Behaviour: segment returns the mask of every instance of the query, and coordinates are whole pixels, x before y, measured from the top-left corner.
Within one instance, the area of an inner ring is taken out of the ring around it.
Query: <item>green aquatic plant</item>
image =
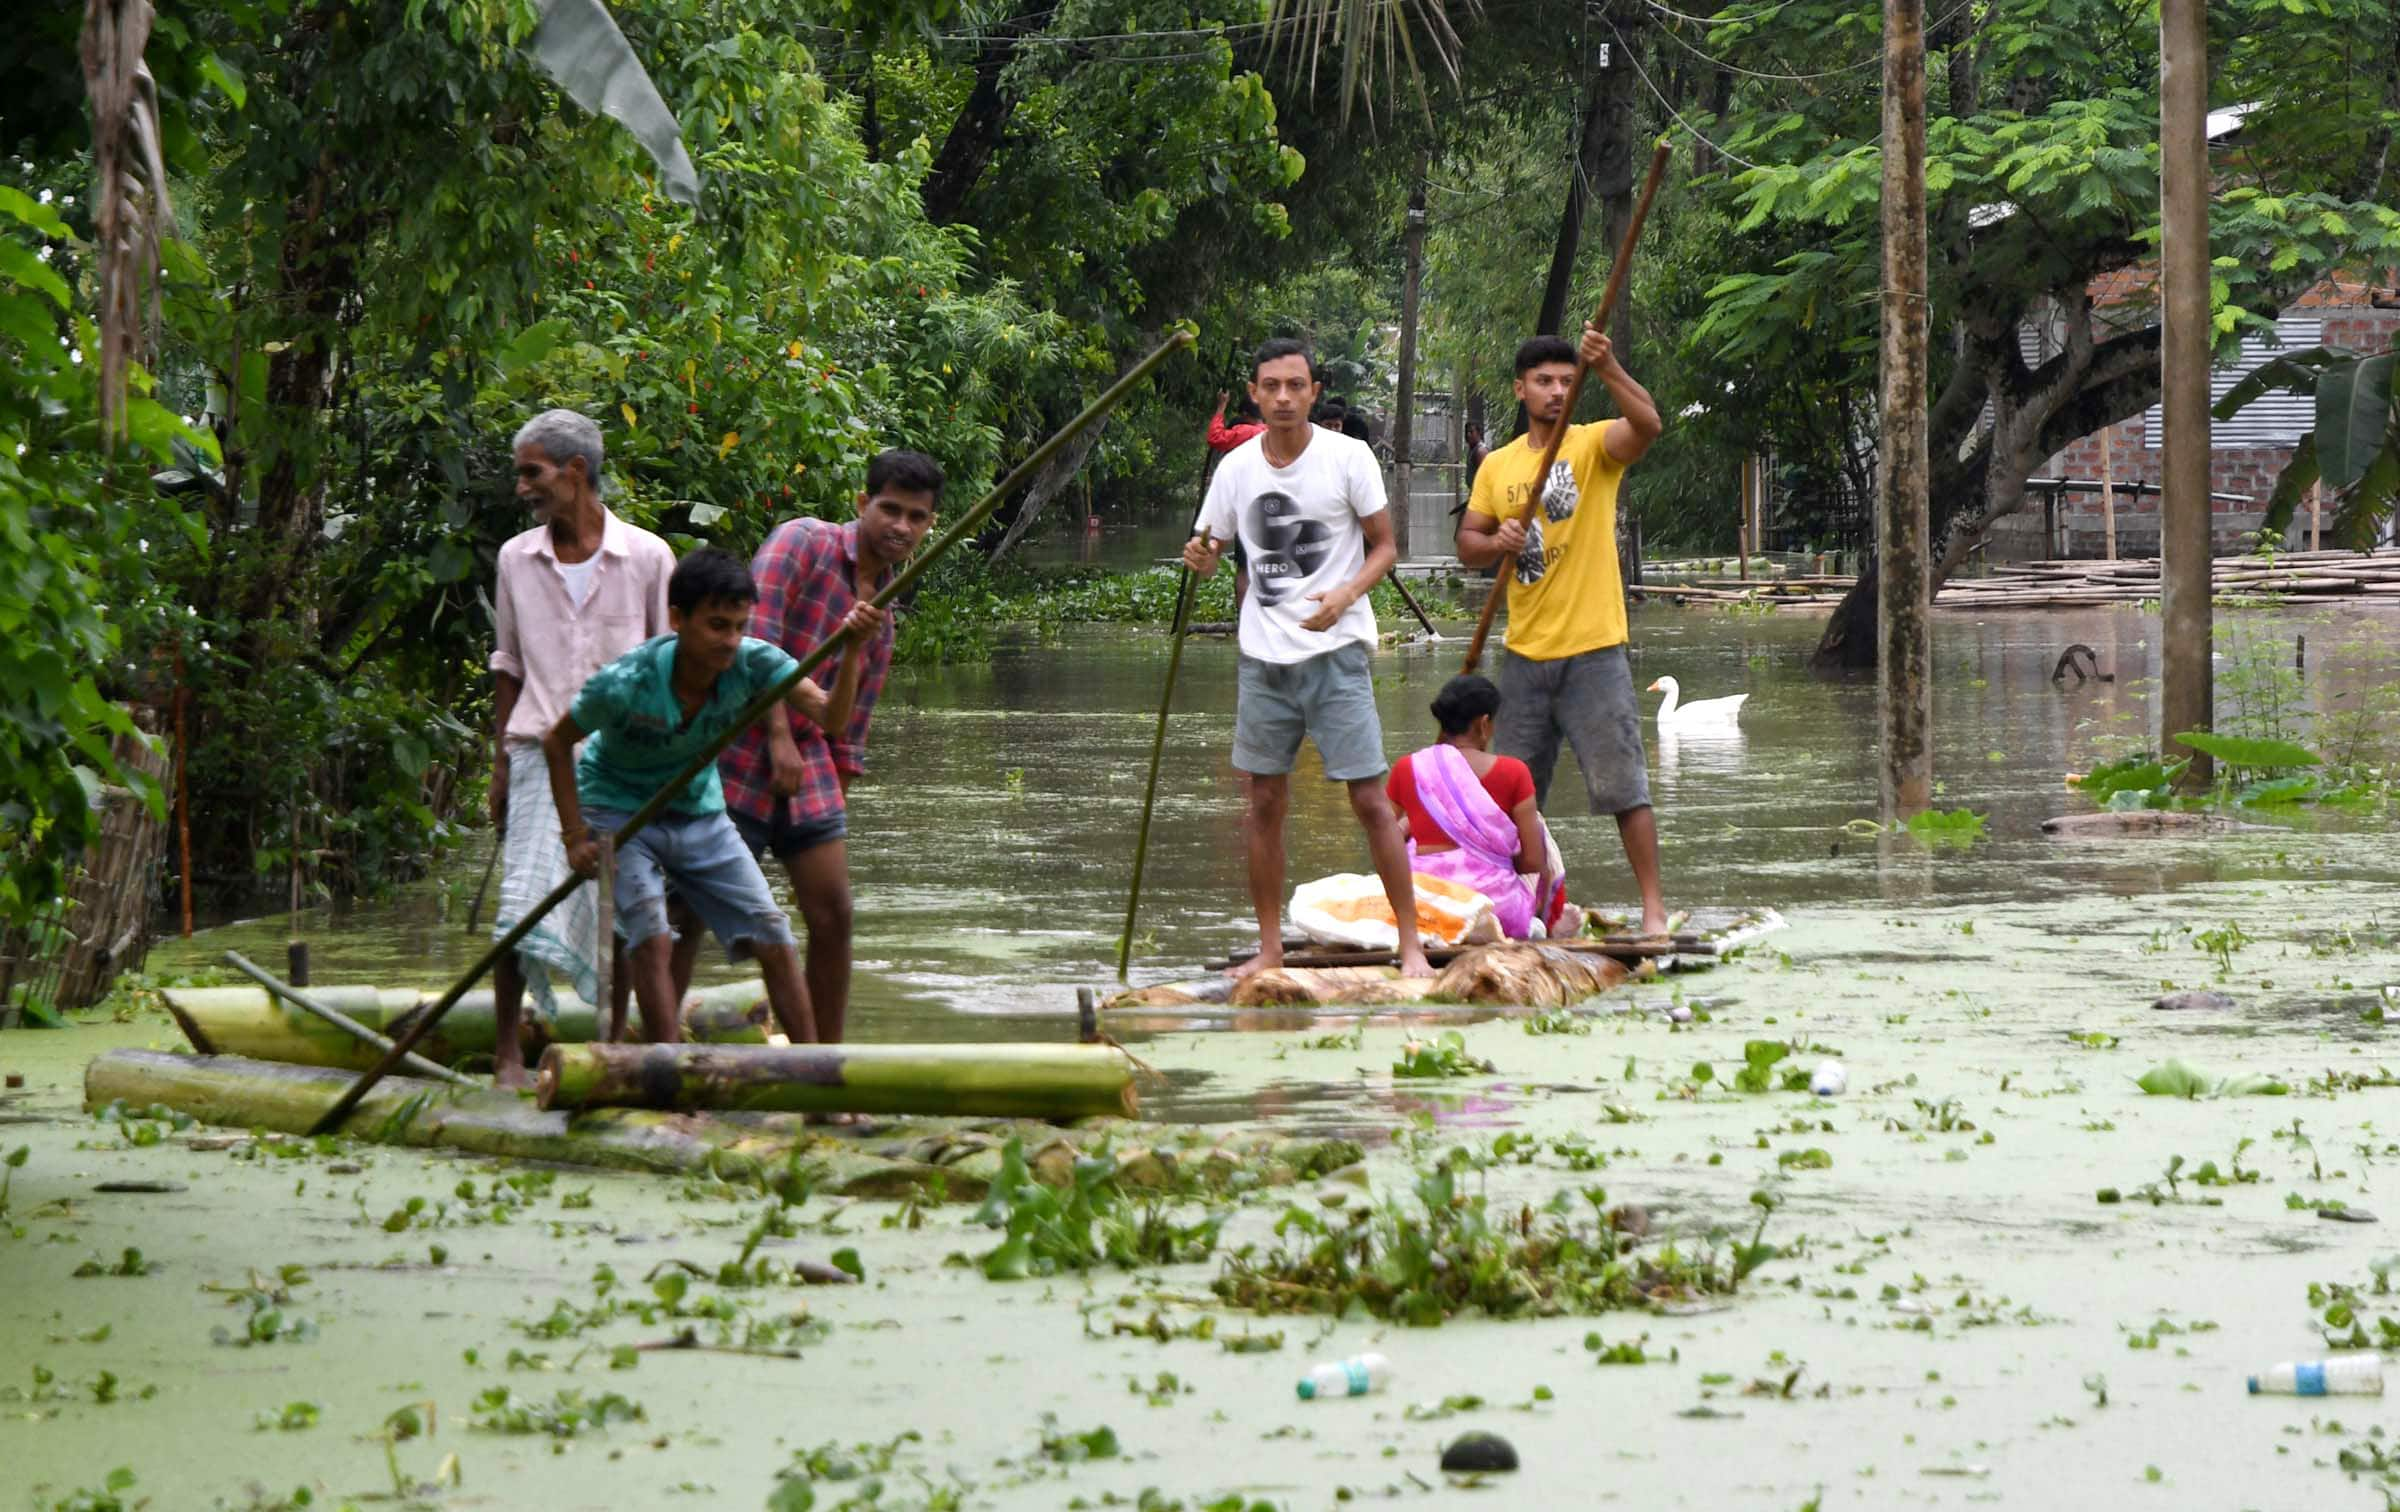
[[[2220,1078],[2180,1060],[2171,1059],[2151,1068],[2134,1081],[2148,1095],[2196,1099],[2201,1097],[2282,1096],[2290,1092],[2289,1085],[2260,1074],[2244,1074]]]
[[[2220,980],[2231,974],[2231,955],[2255,942],[2254,938],[2246,933],[2237,921],[2228,921],[2215,928],[2196,932],[2191,936],[2195,948],[2214,957],[2217,961]]]
[[[1147,1192],[1136,1198],[1117,1178],[1118,1161],[1106,1148],[1076,1157],[1065,1185],[1056,1188],[1035,1180],[1024,1161],[1021,1137],[1012,1136],[1002,1151],[1001,1166],[972,1222],[1004,1230],[1003,1242],[974,1262],[992,1280],[1014,1280],[1110,1264],[1128,1267],[1198,1260],[1214,1251],[1226,1214],[1210,1213],[1189,1221],[1178,1218],[1169,1199]]]
[[[1762,1190],[1751,1198],[1761,1215],[1748,1243],[1735,1243],[1720,1229],[1690,1255],[1671,1242],[1654,1254],[1640,1255],[1598,1186],[1503,1212],[1493,1211],[1484,1192],[1464,1190],[1460,1178],[1475,1166],[1470,1151],[1455,1149],[1419,1169],[1408,1198],[1329,1215],[1294,1205],[1277,1220],[1273,1245],[1249,1244],[1227,1256],[1213,1290],[1228,1303],[1262,1313],[1346,1314],[1353,1309],[1414,1326],[1431,1326],[1470,1309],[1495,1317],[1589,1314],[1734,1291],[1744,1277],[1780,1252],[1762,1239],[1776,1200]]]
[[[579,1389],[561,1389],[547,1403],[518,1396],[506,1385],[495,1385],[476,1397],[469,1424],[477,1430],[513,1435],[546,1435],[555,1439],[574,1438],[587,1431],[604,1430],[613,1424],[646,1420],[645,1409],[617,1392],[608,1392],[589,1398]]]
[[[1447,1078],[1494,1073],[1493,1063],[1468,1054],[1463,1034],[1455,1030],[1445,1030],[1432,1041],[1409,1040],[1403,1044],[1401,1058],[1392,1064],[1392,1075],[1404,1078]]]
[[[2114,812],[2169,808],[2174,800],[2174,784],[2189,767],[2189,758],[2166,764],[2153,754],[2143,752],[2095,767],[2090,772],[2068,778],[2069,785],[2105,810]]]

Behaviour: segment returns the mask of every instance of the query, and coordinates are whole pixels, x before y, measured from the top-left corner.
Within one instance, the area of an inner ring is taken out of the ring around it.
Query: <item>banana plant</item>
[[[2400,406],[2400,353],[2364,355],[2341,347],[2321,346],[2279,355],[2244,376],[2213,409],[2217,419],[2228,419],[2268,392],[2314,395],[2316,427],[2299,441],[2270,498],[2261,529],[2268,538],[2284,534],[2307,490],[2321,482],[2336,504],[2326,535],[2335,544],[2359,550],[2371,549],[2382,534],[2400,496],[2400,424],[2395,424],[2394,409]]]

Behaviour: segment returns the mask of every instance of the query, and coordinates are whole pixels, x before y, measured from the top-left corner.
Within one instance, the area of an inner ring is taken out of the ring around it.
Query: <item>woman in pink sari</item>
[[[1471,675],[1452,678],[1431,705],[1442,739],[1396,762],[1387,782],[1387,794],[1400,810],[1408,832],[1412,870],[1472,887],[1492,901],[1499,924],[1508,938],[1527,938],[1538,920],[1546,936],[1579,931],[1582,915],[1564,900],[1563,868],[1537,808],[1533,779],[1523,761],[1489,752],[1500,694],[1491,680]]]

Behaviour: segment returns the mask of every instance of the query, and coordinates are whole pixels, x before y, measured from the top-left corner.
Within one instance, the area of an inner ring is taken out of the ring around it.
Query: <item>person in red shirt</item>
[[[1396,762],[1386,783],[1386,794],[1398,808],[1407,831],[1411,871],[1471,886],[1491,900],[1503,932],[1510,938],[1529,938],[1538,925],[1544,938],[1575,934],[1583,927],[1581,910],[1566,902],[1562,863],[1539,812],[1531,770],[1519,759],[1489,751],[1501,694],[1489,679],[1466,674],[1449,680],[1431,705],[1442,739]]]
[[[1223,454],[1264,431],[1266,427],[1259,417],[1256,404],[1245,396],[1231,426],[1226,423],[1226,409],[1229,393],[1221,390],[1206,435],[1206,444],[1212,453]]]

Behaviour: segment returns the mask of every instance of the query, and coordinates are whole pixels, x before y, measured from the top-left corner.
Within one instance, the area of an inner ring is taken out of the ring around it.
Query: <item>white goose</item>
[[[1738,725],[1739,711],[1749,695],[1742,694],[1697,701],[1686,704],[1679,703],[1679,684],[1672,676],[1662,676],[1650,685],[1648,691],[1665,693],[1656,715],[1659,727],[1683,730],[1732,727]]]

